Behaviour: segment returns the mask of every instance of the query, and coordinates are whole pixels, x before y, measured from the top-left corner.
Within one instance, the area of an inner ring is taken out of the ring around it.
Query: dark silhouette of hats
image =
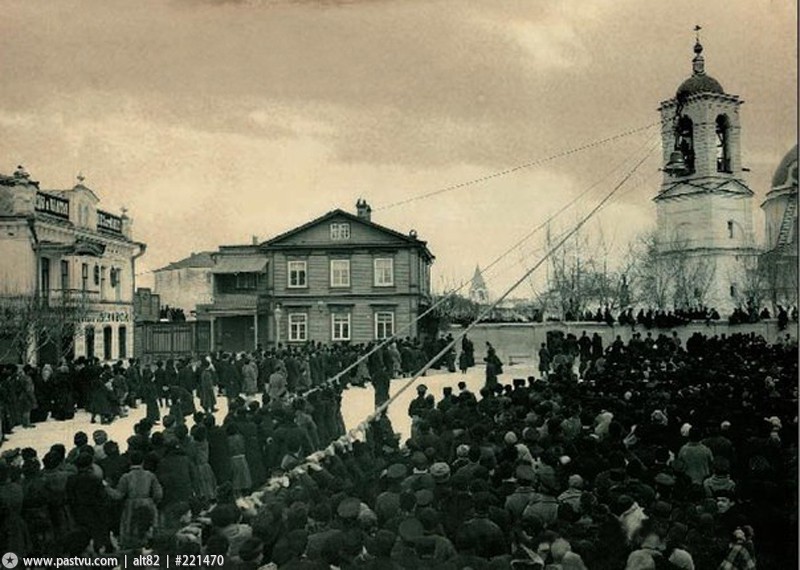
[[[360,502],[357,498],[348,497],[341,501],[337,509],[338,516],[344,519],[352,520],[357,518],[360,511]]]

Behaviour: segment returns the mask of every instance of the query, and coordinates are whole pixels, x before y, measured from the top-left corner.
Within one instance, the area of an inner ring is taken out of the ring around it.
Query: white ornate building
[[[669,295],[674,305],[701,304],[716,308],[722,314],[729,314],[734,307],[745,304],[748,296],[749,274],[756,267],[758,254],[753,229],[753,193],[742,176],[740,108],[743,102],[738,96],[725,92],[721,84],[705,72],[703,48],[698,39],[694,47],[692,75],[679,86],[674,97],[662,102],[659,108],[662,120],[663,178],[660,191],[654,199],[657,211],[657,235],[660,257],[665,264],[680,265],[684,283],[674,285]]]
[[[124,212],[119,216],[99,209],[99,197],[78,178],[78,184],[68,190],[40,190],[38,182],[33,181],[21,166],[12,176],[0,175],[0,297],[4,320],[0,332],[0,360],[53,363],[63,355],[93,357],[108,361],[132,356],[134,331],[133,302],[135,259],[144,253],[145,245],[133,240],[130,219]],[[59,327],[58,340],[51,333],[46,342],[40,338]],[[29,332],[27,340],[19,336],[26,326]]]

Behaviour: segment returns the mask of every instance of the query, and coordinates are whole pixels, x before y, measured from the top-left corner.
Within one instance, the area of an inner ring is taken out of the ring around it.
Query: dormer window
[[[350,240],[350,223],[331,223],[330,226],[330,236],[331,240],[335,241]]]

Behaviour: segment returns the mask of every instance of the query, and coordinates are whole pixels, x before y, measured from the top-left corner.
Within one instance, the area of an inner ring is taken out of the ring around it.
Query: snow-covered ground
[[[75,432],[84,431],[90,437],[95,430],[102,429],[106,431],[110,439],[119,443],[122,450],[126,450],[124,442],[133,434],[133,425],[145,416],[145,406],[140,406],[136,409],[132,409],[127,417],[117,419],[109,425],[91,424],[89,414],[79,411],[72,420],[58,422],[51,419],[27,429],[17,426],[2,446],[2,450],[30,447],[36,449],[40,458],[56,443],[62,443],[70,450]],[[452,386],[455,393],[459,381],[465,381],[471,391],[477,393],[485,382],[485,371],[482,365],[471,369],[465,374],[433,371],[402,393],[389,409],[389,416],[395,431],[400,433],[403,441],[410,435],[410,419],[407,414],[409,403],[416,395],[416,385],[424,383],[438,403],[444,386]],[[374,406],[374,393],[371,385],[364,388],[350,388],[344,392],[342,405],[345,424],[348,430],[354,428],[373,412]],[[505,373],[501,378],[501,382],[509,383],[514,378],[525,378],[533,373],[533,366],[505,366]],[[221,422],[227,412],[227,400],[223,397],[218,399],[217,419]],[[390,395],[395,395],[409,380],[400,378],[392,381]],[[169,410],[162,409],[162,414]]]

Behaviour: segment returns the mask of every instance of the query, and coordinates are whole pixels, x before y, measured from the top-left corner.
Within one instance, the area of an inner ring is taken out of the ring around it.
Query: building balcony
[[[72,305],[96,303],[102,301],[100,291],[94,290],[70,289],[51,289],[40,293],[40,298],[45,302],[51,305],[60,304]]]
[[[218,293],[213,295],[212,302],[205,306],[212,312],[247,312],[252,313],[257,309],[259,296],[257,292],[251,293]]]

